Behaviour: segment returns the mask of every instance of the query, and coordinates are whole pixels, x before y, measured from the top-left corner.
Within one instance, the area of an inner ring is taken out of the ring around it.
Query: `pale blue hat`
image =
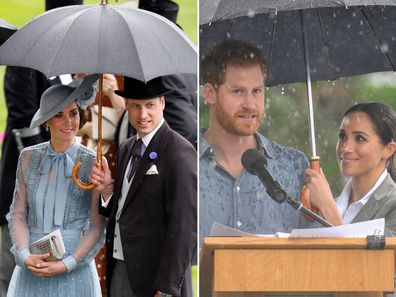
[[[69,85],[64,85],[60,84],[52,86],[45,91],[41,97],[40,102],[40,107],[34,115],[29,128],[34,128],[43,124],[65,108],[72,102],[75,101],[80,108],[85,109],[94,101],[96,95],[96,91],[93,85],[99,77],[99,74],[92,74],[80,79],[72,81]]]

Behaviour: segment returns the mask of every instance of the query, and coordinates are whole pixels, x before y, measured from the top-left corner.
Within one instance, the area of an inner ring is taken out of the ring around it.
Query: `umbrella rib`
[[[53,69],[53,66],[55,62],[56,61],[60,51],[58,50],[63,48],[63,45],[66,39],[67,38],[63,38],[63,39],[59,46],[55,56],[51,64],[51,67],[48,69]],[[78,14],[78,16],[76,16],[72,22],[73,25],[77,20],[77,19],[81,17],[81,15],[85,14],[86,11],[90,9],[89,8],[87,9],[81,10],[76,12],[76,14]],[[72,27],[71,24],[66,32],[65,31],[64,37],[68,35]],[[56,73],[56,75],[63,74],[65,73]]]
[[[272,25],[272,41],[270,47],[269,61],[267,61],[268,63],[268,71],[267,69],[268,76],[267,83],[269,82],[270,76],[269,78],[271,71],[270,73],[272,57],[273,53],[273,49],[275,44],[275,38],[277,23],[277,18],[278,14],[276,12],[274,21]]]
[[[366,20],[366,21],[373,33],[378,42],[379,47],[381,48],[382,44],[382,42],[379,35],[378,35],[374,29],[373,25],[372,24],[369,20],[366,13],[363,10],[363,8],[359,7],[359,10],[362,15],[363,15]],[[384,54],[388,62],[392,68],[394,72],[396,71],[395,66],[392,62],[387,52],[384,53]]]
[[[116,13],[122,16],[121,19],[122,22],[128,27],[129,27],[129,25],[127,21],[125,19],[123,15],[123,12],[113,8],[114,7],[111,7]],[[143,80],[146,84],[146,77],[143,66],[141,60],[137,61],[141,70],[141,74],[142,73],[144,77],[143,76]],[[133,34],[130,34],[130,38],[134,41],[133,44],[136,45],[135,40],[132,35]],[[137,46],[136,47],[135,45],[135,49],[137,53],[139,52]],[[135,77],[133,78],[137,79],[139,78]],[[110,7],[109,5],[108,7]]]
[[[325,33],[324,29],[321,15],[319,9],[316,9],[317,13],[319,19],[320,27],[322,34],[323,42],[325,46],[326,50],[327,60],[330,67],[331,76],[332,80],[334,80],[333,67],[333,66],[330,59],[329,49],[328,44],[325,38]]]

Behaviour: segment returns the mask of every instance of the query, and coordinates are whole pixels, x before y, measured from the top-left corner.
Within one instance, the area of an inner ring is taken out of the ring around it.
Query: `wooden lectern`
[[[385,238],[385,248],[379,250],[367,249],[367,239],[363,238],[274,238],[252,237],[207,237],[201,250],[199,271],[199,297],[240,297],[280,295],[305,296],[309,295],[348,296],[357,296],[361,297],[382,296],[384,292],[394,292],[395,256],[396,238]]]

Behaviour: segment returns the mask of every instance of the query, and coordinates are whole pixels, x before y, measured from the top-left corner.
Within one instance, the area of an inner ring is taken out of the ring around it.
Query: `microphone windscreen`
[[[241,162],[244,168],[251,174],[256,175],[257,173],[256,166],[257,162],[263,162],[266,167],[267,163],[267,162],[265,157],[262,152],[256,149],[248,149],[243,153],[241,158]]]

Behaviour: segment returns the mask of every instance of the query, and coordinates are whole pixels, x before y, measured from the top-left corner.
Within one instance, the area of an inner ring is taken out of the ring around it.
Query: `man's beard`
[[[263,119],[263,112],[260,113],[258,109],[247,109],[245,108],[238,111],[233,115],[231,115],[224,109],[222,105],[218,104],[215,108],[214,112],[217,120],[222,128],[228,133],[239,136],[249,136],[255,134],[259,127]],[[249,124],[247,123],[243,123],[243,119],[239,117],[245,115],[254,115],[256,120]]]

